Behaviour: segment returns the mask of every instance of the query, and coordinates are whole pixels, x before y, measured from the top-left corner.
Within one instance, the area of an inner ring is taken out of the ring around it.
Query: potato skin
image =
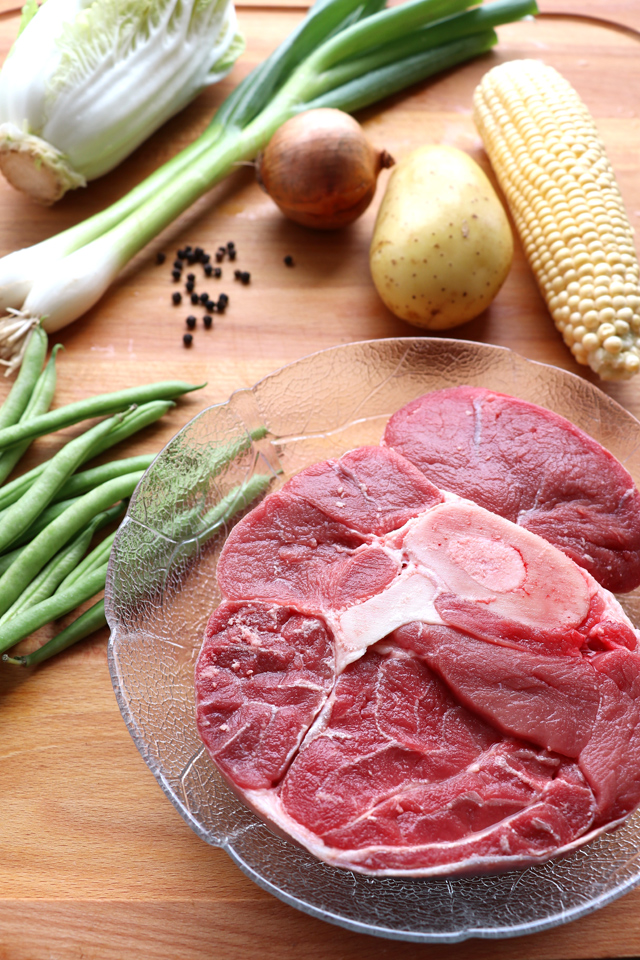
[[[513,255],[513,237],[507,216],[489,180],[479,166],[463,151],[447,146],[433,145],[417,149],[400,161],[393,170],[376,221],[370,252],[370,269],[376,289],[387,307],[397,316],[417,326],[433,330],[448,329],[476,317],[490,304],[508,275]]]

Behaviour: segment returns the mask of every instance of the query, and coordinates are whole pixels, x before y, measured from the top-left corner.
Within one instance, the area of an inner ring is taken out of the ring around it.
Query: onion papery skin
[[[286,217],[299,224],[321,230],[332,230],[345,226],[359,217],[373,200],[380,170],[393,164],[393,160],[386,151],[376,149],[371,145],[357,121],[342,111],[330,108],[322,108],[301,113],[291,118],[278,129],[263,152],[257,157],[256,168],[258,182],[274,201]]]

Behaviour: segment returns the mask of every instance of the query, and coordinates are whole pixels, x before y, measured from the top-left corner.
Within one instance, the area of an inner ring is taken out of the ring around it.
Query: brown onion
[[[361,126],[351,116],[337,109],[322,108],[298,114],[287,121],[276,131],[265,149],[257,158],[256,171],[258,182],[288,218],[302,225],[328,230],[346,225],[362,214],[373,198],[380,169],[394,165],[394,160],[387,152],[374,149],[365,136]]]

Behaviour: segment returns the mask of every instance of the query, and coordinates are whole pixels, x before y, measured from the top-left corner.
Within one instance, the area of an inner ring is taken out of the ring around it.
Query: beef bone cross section
[[[274,829],[332,865],[374,875],[458,875],[520,868],[569,851],[618,823],[640,802],[640,718],[640,662],[636,632],[613,596],[561,551],[538,535],[450,492],[441,492],[396,451],[380,446],[359,449],[301,472],[242,520],[230,534],[217,567],[224,600],[210,621],[195,671],[198,730],[215,763],[236,793]]]

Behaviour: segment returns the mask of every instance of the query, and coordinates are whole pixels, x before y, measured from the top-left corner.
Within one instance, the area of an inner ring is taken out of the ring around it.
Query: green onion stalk
[[[291,36],[232,92],[199,138],[114,205],[78,225],[32,247],[17,251],[0,260],[0,308],[8,314],[0,320],[0,360],[10,371],[19,366],[29,330],[39,323],[50,333],[77,319],[97,302],[129,260],[200,197],[231,172],[237,164],[253,160],[275,132],[289,117],[311,108],[332,107],[354,112],[428,77],[487,52],[497,41],[494,27],[538,12],[534,0],[496,0],[470,9],[474,0],[408,0],[400,6],[382,9],[378,0],[319,0]]]

